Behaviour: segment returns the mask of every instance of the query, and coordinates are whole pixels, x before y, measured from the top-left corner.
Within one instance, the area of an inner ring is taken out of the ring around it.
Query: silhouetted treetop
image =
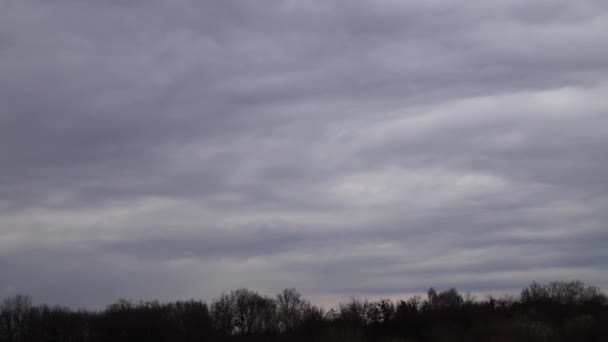
[[[608,301],[598,287],[588,286],[579,281],[542,283],[534,282],[522,290],[519,298],[490,296],[485,300],[478,301],[468,294],[463,297],[454,287],[441,292],[430,287],[426,299],[416,296],[395,302],[385,298],[375,301],[353,297],[327,312],[309,302],[295,289],[285,289],[272,298],[244,288],[221,294],[209,304],[194,300],[163,303],[155,300],[135,302],[122,298],[111,304],[101,311],[73,310],[63,307],[32,304],[31,298],[22,294],[5,298],[0,305],[0,342],[56,341],[63,342],[147,341],[152,342],[187,341],[374,341],[378,342],[473,341],[608,341]]]

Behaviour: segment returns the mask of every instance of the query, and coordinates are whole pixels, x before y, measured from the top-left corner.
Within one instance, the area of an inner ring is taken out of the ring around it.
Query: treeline
[[[387,342],[450,341],[608,341],[608,301],[599,288],[585,285],[579,281],[566,282],[554,282],[544,285],[533,283],[521,291],[520,296],[489,297],[478,300],[467,294],[463,295],[454,289],[443,291],[429,290],[426,297],[417,296],[396,302],[386,299],[375,301],[353,298],[328,311],[311,304],[294,289],[286,289],[275,297],[268,297],[247,289],[240,289],[223,294],[208,305],[201,301],[182,301],[167,303],[155,301],[136,303],[122,298],[102,311],[73,310],[63,307],[42,305],[34,306],[28,296],[18,295],[4,299],[0,307],[0,342],[47,341],[65,342],[130,341],[317,341],[383,341]]]

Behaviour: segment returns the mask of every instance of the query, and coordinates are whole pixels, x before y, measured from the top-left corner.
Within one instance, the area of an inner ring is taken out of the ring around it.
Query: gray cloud
[[[0,181],[0,296],[18,291],[32,293],[37,301],[96,307],[123,295],[139,298],[213,297],[235,287],[247,286],[270,292],[294,286],[323,304],[348,295],[386,296],[417,292],[429,286],[455,286],[474,291],[513,292],[530,281],[579,278],[608,289],[605,243],[608,202],[608,165],[603,152],[608,148],[607,53],[608,7],[603,1],[488,1],[460,2],[444,0],[417,2],[379,1],[272,1],[263,5],[246,1],[42,1],[7,1],[0,6]]]

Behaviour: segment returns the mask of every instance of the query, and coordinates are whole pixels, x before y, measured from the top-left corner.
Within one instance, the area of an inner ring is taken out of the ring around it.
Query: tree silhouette
[[[301,298],[301,294],[296,289],[293,288],[289,289],[285,289],[277,295],[276,304],[277,302],[277,315],[279,330],[283,332],[292,332],[302,324],[305,315],[310,306],[310,303]]]
[[[42,305],[34,306],[29,296],[17,295],[4,299],[0,305],[0,342],[27,342],[31,341],[66,342],[144,341],[148,342],[193,341],[363,341],[386,342],[409,341],[608,341],[608,301],[599,288],[576,281],[541,284],[534,282],[522,290],[519,297],[490,297],[478,301],[468,294],[465,299],[454,287],[443,292],[430,288],[425,299],[417,296],[395,302],[385,299],[374,301],[352,297],[326,313],[322,308],[312,305],[294,289],[285,289],[273,298],[242,288],[221,295],[212,301],[209,307],[204,302],[195,300],[161,303],[157,301],[135,302],[121,298],[101,311],[73,310],[63,307]]]
[[[27,334],[28,324],[27,320],[32,306],[32,301],[29,296],[21,295],[15,295],[15,296],[4,299],[0,307],[0,333],[6,341],[10,342],[25,341]]]

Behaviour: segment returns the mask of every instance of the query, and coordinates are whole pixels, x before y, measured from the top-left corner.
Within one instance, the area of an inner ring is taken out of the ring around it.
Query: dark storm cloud
[[[96,306],[120,296],[145,297],[199,296],[210,298],[225,290],[246,285],[270,291],[293,286],[324,300],[352,294],[373,296],[417,292],[428,286],[456,286],[475,291],[511,291],[532,280],[580,278],[607,288],[605,255],[601,242],[606,240],[608,185],[606,96],[608,7],[604,1],[419,1],[215,1],[6,1],[0,7],[0,263],[3,272],[0,293],[31,292],[37,300]]]

